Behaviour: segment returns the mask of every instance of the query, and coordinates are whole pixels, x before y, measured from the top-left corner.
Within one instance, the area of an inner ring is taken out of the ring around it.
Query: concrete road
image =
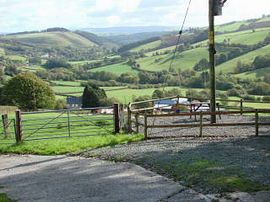
[[[116,163],[94,159],[89,159],[78,157],[56,156],[39,156],[27,155],[23,156],[15,155],[2,155],[0,158],[0,192],[8,193],[8,196],[17,201],[51,201],[66,201],[89,201],[93,202],[100,201],[108,202],[113,201],[133,202],[145,201],[149,202],[154,201],[166,201],[184,189],[181,185],[166,178],[146,170],[138,166],[128,163]]]

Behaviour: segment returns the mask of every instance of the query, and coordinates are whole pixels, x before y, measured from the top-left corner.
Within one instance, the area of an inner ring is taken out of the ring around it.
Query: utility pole
[[[210,111],[213,113],[217,112],[216,111],[216,84],[215,65],[215,56],[216,52],[215,47],[215,16],[219,16],[222,15],[222,8],[227,0],[209,0],[209,53],[210,73],[210,93],[211,97],[210,104]],[[216,115],[212,113],[211,118],[211,123],[216,123]]]
[[[210,104],[210,109],[211,113],[215,113],[216,111],[216,87],[215,68],[215,56],[216,52],[215,47],[215,37],[214,18],[214,1],[217,1],[215,0],[209,0],[209,55],[210,73],[210,93],[211,97]],[[216,123],[216,116],[217,115],[213,114],[211,116],[211,123]]]

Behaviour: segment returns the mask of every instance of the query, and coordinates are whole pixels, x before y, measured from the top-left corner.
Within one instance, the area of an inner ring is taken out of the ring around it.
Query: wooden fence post
[[[258,109],[256,109],[255,112],[255,136],[258,136],[259,134],[259,118]]]
[[[68,123],[68,134],[70,138],[71,136],[71,131],[70,118],[70,111],[71,110],[67,109],[67,113]]]
[[[148,138],[148,133],[147,135],[148,130],[148,126],[147,123],[148,125],[147,120],[147,115],[145,112],[144,117],[144,136],[146,141]]]
[[[200,113],[200,137],[204,136],[203,135],[203,115],[201,111]]]
[[[243,114],[243,99],[240,99],[240,110],[242,116]]]
[[[16,138],[16,142],[17,144],[22,143],[23,130],[22,129],[22,123],[21,112],[20,110],[16,110],[15,114],[16,120],[16,134],[15,132]]]
[[[3,130],[4,137],[7,138],[8,134],[9,125],[8,120],[8,116],[9,115],[6,114],[2,115]]]
[[[136,133],[139,133],[139,113],[136,113],[135,117],[136,125]]]
[[[132,127],[131,123],[132,125],[131,120],[131,113],[130,104],[129,102],[127,110],[128,116],[127,120],[128,118],[127,122],[128,128],[127,129],[128,131],[126,132],[130,132],[128,133],[132,132]]]
[[[114,133],[120,133],[120,124],[119,109],[119,104],[115,104],[113,105],[114,111]]]

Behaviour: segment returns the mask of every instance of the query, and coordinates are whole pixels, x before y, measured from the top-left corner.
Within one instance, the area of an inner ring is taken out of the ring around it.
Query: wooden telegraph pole
[[[210,104],[210,110],[213,114],[211,116],[211,123],[216,123],[216,115],[214,114],[216,111],[216,85],[215,66],[215,56],[216,52],[215,47],[215,22],[214,20],[215,16],[219,16],[222,15],[222,8],[224,4],[227,0],[209,0],[209,53],[210,73],[210,93],[211,97]]]
[[[211,97],[210,104],[210,111],[213,113],[215,113],[216,109],[216,93],[215,95],[216,88],[216,84],[215,79],[216,81],[215,74],[215,56],[216,52],[215,47],[215,38],[214,19],[214,1],[216,0],[209,0],[209,54],[210,72],[210,93]],[[211,116],[211,123],[216,123],[216,116],[217,115],[213,114]]]

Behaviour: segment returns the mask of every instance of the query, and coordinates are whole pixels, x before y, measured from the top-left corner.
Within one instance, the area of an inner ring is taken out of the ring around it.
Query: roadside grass
[[[0,193],[0,202],[11,202],[14,201],[10,199],[6,194],[2,193]]]
[[[26,154],[47,155],[56,155],[79,152],[88,149],[93,149],[108,146],[113,146],[119,144],[124,144],[132,142],[139,141],[143,139],[143,135],[139,134],[140,135],[132,135],[124,134],[116,135],[108,133],[108,134],[97,136],[74,137],[70,138],[53,139],[45,140],[30,141],[26,141],[21,144],[16,144],[10,145],[4,144],[0,144],[0,153],[3,154],[13,153],[18,154]]]

